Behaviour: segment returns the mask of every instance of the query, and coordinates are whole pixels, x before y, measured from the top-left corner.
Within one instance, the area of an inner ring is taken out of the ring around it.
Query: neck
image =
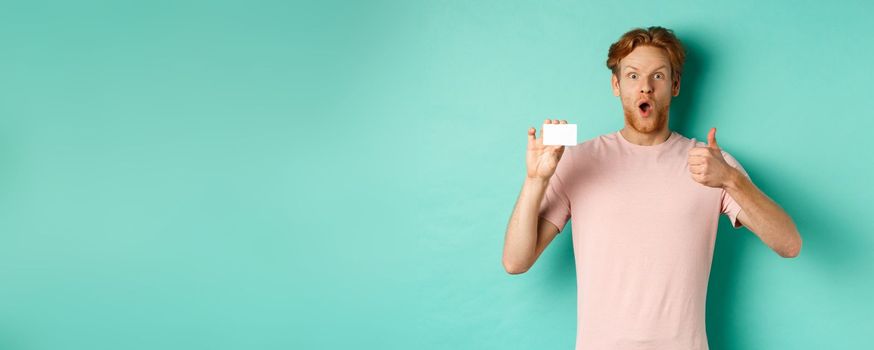
[[[645,146],[651,146],[663,143],[670,137],[672,131],[668,128],[664,128],[660,130],[649,133],[641,133],[627,125],[619,131],[626,140],[634,144]]]

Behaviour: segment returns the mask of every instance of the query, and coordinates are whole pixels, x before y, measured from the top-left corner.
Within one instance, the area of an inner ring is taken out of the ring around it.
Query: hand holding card
[[[536,137],[536,129],[532,127],[528,129],[528,143],[526,160],[527,168],[527,177],[531,179],[548,180],[554,173],[565,149],[565,145],[576,145],[576,124],[568,125],[566,120],[556,120],[546,119],[540,133],[541,138]],[[545,142],[546,138],[550,138],[551,145]]]

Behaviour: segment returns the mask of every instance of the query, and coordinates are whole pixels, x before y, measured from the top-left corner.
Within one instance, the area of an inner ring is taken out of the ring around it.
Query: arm
[[[798,256],[802,245],[802,240],[796,226],[790,216],[776,203],[755,186],[751,180],[742,174],[737,169],[731,168],[729,179],[723,187],[742,209],[738,214],[737,219],[751,230],[768,246],[783,257],[789,258]]]
[[[560,231],[557,227],[548,221],[538,216],[540,205],[549,180],[526,178],[510,219],[505,236],[505,241],[503,257],[503,264],[507,272],[511,274],[518,274],[526,272],[534,263],[546,247]]]
[[[555,172],[564,150],[564,146],[547,146],[542,143],[542,130],[540,139],[536,137],[536,129],[528,128],[528,143],[526,155],[527,176],[515,206],[505,233],[505,241],[502,262],[506,271],[511,274],[518,274],[526,272],[534,263],[544,249],[561,230],[557,227],[539,216],[540,205],[548,188],[550,179]],[[552,120],[546,119],[543,124],[567,124],[566,120]]]
[[[736,218],[758,236],[764,243],[783,257],[795,257],[801,252],[802,240],[793,221],[784,210],[756,187],[749,178],[726,162],[716,141],[715,137],[716,129],[712,128],[708,136],[708,143],[706,147],[695,147],[690,150],[688,163],[691,175],[694,180],[706,186],[722,188],[735,200],[742,209]]]

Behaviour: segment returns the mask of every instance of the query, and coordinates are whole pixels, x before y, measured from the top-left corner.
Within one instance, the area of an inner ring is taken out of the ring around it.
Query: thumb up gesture
[[[704,147],[695,147],[689,150],[687,163],[692,179],[706,186],[723,188],[729,181],[735,169],[726,162],[716,141],[716,128],[711,128],[708,137],[708,144]]]

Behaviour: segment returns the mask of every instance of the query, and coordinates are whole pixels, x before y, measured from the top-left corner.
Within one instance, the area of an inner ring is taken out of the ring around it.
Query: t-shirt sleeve
[[[736,229],[742,227],[742,223],[737,220],[737,217],[742,209],[739,205],[728,193],[725,189],[722,189],[721,209],[721,213],[728,216],[732,225]],[[749,175],[737,160],[727,152],[722,151],[722,154],[727,163],[741,172],[745,176],[749,179]]]
[[[562,231],[571,215],[570,201],[567,195],[567,185],[572,172],[573,165],[572,160],[567,149],[566,149],[556,168],[555,172],[549,181],[543,198],[540,205],[539,216],[552,223]]]

